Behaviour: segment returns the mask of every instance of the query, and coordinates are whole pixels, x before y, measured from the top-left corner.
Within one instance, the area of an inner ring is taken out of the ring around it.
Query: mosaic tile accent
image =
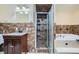
[[[55,28],[55,32],[58,33],[62,33],[71,34],[75,34],[79,35],[79,25],[56,25]]]
[[[72,33],[72,26],[70,25],[56,25],[56,33]]]
[[[73,24],[72,29],[73,34],[75,34],[79,35],[79,25],[74,25]]]

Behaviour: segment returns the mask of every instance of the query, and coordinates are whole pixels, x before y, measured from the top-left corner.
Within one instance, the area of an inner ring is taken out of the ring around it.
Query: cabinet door
[[[4,46],[4,50],[5,54],[17,54],[21,53],[20,46],[20,38],[19,40],[17,39],[5,39]]]
[[[14,53],[16,54],[20,54],[21,52],[20,43],[20,39],[16,39],[15,41],[14,39],[14,45],[13,43],[14,47]]]
[[[13,49],[12,40],[6,39],[5,38],[4,45],[4,50],[5,54],[12,54],[13,53]]]
[[[4,53],[6,54],[8,51],[8,45],[6,44],[8,44],[7,40],[4,39]]]
[[[27,35],[26,35],[22,37],[21,40],[21,52],[26,52],[24,53],[28,52],[27,45]]]

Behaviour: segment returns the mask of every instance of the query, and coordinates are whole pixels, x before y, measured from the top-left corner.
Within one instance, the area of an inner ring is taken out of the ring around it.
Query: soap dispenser
[[[26,28],[26,32],[28,32],[28,28]]]
[[[18,28],[16,27],[15,31],[18,32]]]

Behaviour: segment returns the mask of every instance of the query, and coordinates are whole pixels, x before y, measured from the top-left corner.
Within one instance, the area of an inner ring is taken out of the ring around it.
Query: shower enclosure
[[[45,12],[41,13],[37,13],[37,48],[47,48],[48,46],[48,24],[47,13],[43,13]]]
[[[39,52],[42,53],[40,52],[45,53],[53,53],[53,20],[54,16],[53,18],[53,13],[54,9],[53,11],[53,5],[51,5],[51,6],[47,12],[45,12],[45,10],[38,12],[36,12],[36,24],[35,22],[36,26],[36,50],[38,54]],[[43,5],[41,8],[41,10],[43,6],[44,7],[45,8]]]

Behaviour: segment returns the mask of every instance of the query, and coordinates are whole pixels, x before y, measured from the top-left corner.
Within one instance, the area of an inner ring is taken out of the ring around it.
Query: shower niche
[[[47,48],[48,46],[48,23],[47,14],[39,13],[37,13],[37,48]]]

